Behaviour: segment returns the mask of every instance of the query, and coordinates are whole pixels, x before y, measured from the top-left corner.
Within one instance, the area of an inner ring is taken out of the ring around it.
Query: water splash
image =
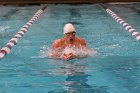
[[[0,34],[3,38],[4,37],[6,29],[9,29],[11,27],[9,26],[0,26]]]
[[[39,53],[40,57],[42,58],[46,57],[50,57],[50,53],[52,53],[52,49],[45,45],[42,47],[41,48],[41,49]]]
[[[91,49],[84,48],[80,47],[81,48],[70,47],[66,47],[66,48],[62,50],[61,51],[59,47],[57,50],[58,51],[60,55],[64,53],[67,54],[72,53],[80,57],[89,56],[95,56],[98,52],[94,49],[91,48]],[[39,53],[40,55],[40,57],[45,58],[43,57],[47,57],[52,58],[50,56],[54,50],[53,50],[47,46],[45,44],[41,49]]]
[[[0,32],[3,32],[7,29],[11,27],[9,26],[0,26]]]

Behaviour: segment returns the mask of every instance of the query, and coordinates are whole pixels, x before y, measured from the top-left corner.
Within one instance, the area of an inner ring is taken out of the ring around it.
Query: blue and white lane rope
[[[33,24],[35,20],[37,20],[40,15],[42,14],[45,9],[46,9],[47,5],[46,4],[43,8],[39,9],[31,19],[20,29],[14,37],[10,39],[8,43],[0,50],[0,59],[3,59],[6,54],[9,54],[13,46],[17,44],[18,40],[23,36],[24,36],[24,35],[27,31],[29,27]]]
[[[112,19],[113,17],[116,21],[117,22],[122,25],[125,29],[126,30],[132,34],[132,36],[134,36],[138,42],[139,40],[140,42],[140,33],[136,31],[133,27],[126,22],[120,17],[111,10],[107,8],[103,5],[101,5],[106,11],[108,14],[112,16]]]

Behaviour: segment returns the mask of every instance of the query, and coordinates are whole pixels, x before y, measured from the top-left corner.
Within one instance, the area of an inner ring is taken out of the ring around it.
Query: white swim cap
[[[67,23],[64,27],[64,33],[62,34],[65,34],[71,32],[76,32],[75,28],[71,23]]]

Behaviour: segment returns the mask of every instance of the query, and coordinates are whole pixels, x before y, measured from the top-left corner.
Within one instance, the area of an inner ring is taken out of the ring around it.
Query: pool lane
[[[9,40],[15,35],[18,31],[31,17],[31,15],[32,15],[36,12],[39,7],[40,6],[26,6],[28,7],[22,6],[12,6],[8,5],[10,6],[0,6],[0,13],[1,11],[0,16],[0,48],[4,47],[4,46],[8,41]],[[30,10],[32,11],[27,11]]]
[[[6,47],[3,47],[0,51],[0,59],[3,59],[6,54],[9,54],[13,46],[17,44],[19,39],[23,36],[24,36],[25,32],[27,32],[28,28],[33,24],[36,19],[38,19],[38,17],[42,14],[45,9],[46,9],[47,5],[44,5],[44,7],[38,10],[32,18],[18,31],[16,35],[15,33],[15,37],[14,35],[5,46]]]
[[[138,42],[139,40],[140,42],[140,34],[137,30],[136,32],[136,28],[135,30],[132,26],[119,16],[110,9],[104,5],[102,4],[100,4],[112,18],[116,20],[116,22],[117,22],[122,25],[125,29],[127,31],[131,33],[133,37],[134,36]]]
[[[106,93],[140,93],[139,83],[140,85],[139,73],[140,61],[139,56],[140,54],[138,50],[140,49],[139,44],[136,40],[131,38],[129,33],[125,31],[125,29],[117,23],[106,13],[106,11],[97,4],[89,5],[56,5],[49,5],[42,16],[38,19],[36,23],[30,27],[28,32],[12,50],[11,54],[7,55],[5,59],[1,60],[0,67],[1,82],[0,83],[1,87],[0,91],[5,92],[7,88],[7,91],[11,91],[17,93],[22,91],[28,93],[34,93],[51,92],[55,93],[70,92],[75,92],[79,93],[86,92],[91,93],[95,92]],[[76,27],[77,31],[77,35],[85,39],[89,48],[93,48],[97,50],[97,55],[93,56],[83,59],[76,59],[66,62],[59,60],[54,60],[48,57],[41,57],[40,51],[44,46],[45,52],[51,47],[52,43],[55,39],[63,37],[63,27],[65,23],[70,21],[73,22]]]
[[[122,18],[132,25],[139,33],[140,31],[140,27],[139,26],[140,22],[137,20],[140,20],[140,3],[135,3],[137,4],[121,4],[123,5],[119,4],[121,5],[117,4],[116,5],[114,4],[107,4],[108,8],[112,9],[112,10]]]

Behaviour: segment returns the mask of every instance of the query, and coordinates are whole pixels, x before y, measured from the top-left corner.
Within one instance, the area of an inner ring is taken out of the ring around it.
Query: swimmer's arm
[[[72,58],[84,58],[88,56],[88,55],[81,56],[79,55],[73,55]]]
[[[51,56],[53,59],[61,59],[59,55],[55,54],[52,53]]]
[[[61,47],[60,49],[58,48],[56,49],[54,49],[51,54],[51,57],[55,59],[61,59],[62,51]]]
[[[84,39],[83,40],[83,47],[87,47],[87,45]]]
[[[64,60],[68,60],[67,61],[71,59],[78,58],[83,58],[85,57],[78,56],[71,53],[69,54],[62,54],[60,58]]]
[[[57,49],[59,47],[59,43],[58,40],[55,40],[53,44],[52,45],[52,49]]]
[[[58,45],[56,40],[55,40],[52,45],[52,48],[53,52],[49,55],[53,58],[56,59],[60,58],[59,57],[56,51],[54,50],[58,48]]]

